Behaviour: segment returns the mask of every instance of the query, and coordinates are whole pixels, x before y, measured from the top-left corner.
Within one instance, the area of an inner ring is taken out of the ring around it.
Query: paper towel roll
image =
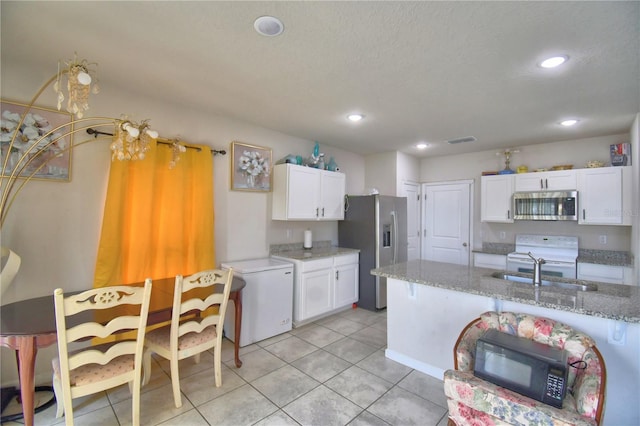
[[[304,242],[303,246],[305,249],[309,249],[312,248],[312,234],[311,230],[306,230],[304,233]]]

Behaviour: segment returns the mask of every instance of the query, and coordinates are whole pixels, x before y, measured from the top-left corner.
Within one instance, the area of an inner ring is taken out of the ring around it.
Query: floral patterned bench
[[[444,375],[444,385],[448,403],[450,425],[525,425],[529,426],[544,425],[595,425],[600,424],[604,403],[604,393],[606,381],[606,371],[604,361],[592,338],[562,323],[546,318],[523,314],[507,312],[486,312],[466,326],[461,333],[454,348],[454,370],[447,370]],[[487,329],[497,329],[503,332],[531,339],[535,341],[568,351],[568,362],[583,361],[581,369],[570,368],[568,375],[568,391],[561,409],[547,405],[474,376],[473,372],[476,341]]]

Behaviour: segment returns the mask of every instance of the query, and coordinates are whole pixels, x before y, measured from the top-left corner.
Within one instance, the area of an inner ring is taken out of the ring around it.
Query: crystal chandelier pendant
[[[77,54],[73,60],[66,63],[67,68],[58,72],[53,88],[57,95],[57,106],[59,111],[65,99],[65,95],[62,89],[60,80],[65,73],[67,76],[67,102],[66,107],[67,111],[79,119],[83,118],[84,114],[89,108],[89,95],[92,93],[96,94],[100,92],[96,77],[91,74],[98,74],[90,67],[97,64],[90,64],[85,60],[77,61]]]
[[[116,130],[114,134],[114,139],[110,146],[112,151],[112,160],[117,159],[121,161],[138,160],[143,160],[147,151],[149,151],[151,144],[155,142],[158,137],[158,133],[150,128],[147,120],[142,121],[140,124],[133,122],[125,118],[116,125]]]

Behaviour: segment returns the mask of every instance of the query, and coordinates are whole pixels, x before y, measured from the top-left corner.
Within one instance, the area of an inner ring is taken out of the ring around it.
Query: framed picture
[[[270,148],[267,148],[234,141],[231,145],[231,190],[252,191],[267,192],[271,191],[272,183],[272,152]]]
[[[6,167],[2,170],[2,176],[10,176],[13,170],[27,164],[17,178],[28,178],[33,175],[33,178],[58,181],[70,181],[71,175],[71,160],[73,123],[71,114],[55,110],[32,106],[28,111],[22,125],[18,128],[22,115],[29,109],[27,105],[4,100],[0,100],[0,107],[1,120],[0,133],[1,170],[6,159]],[[19,132],[15,138],[13,146],[9,149],[15,132]],[[34,144],[38,147],[29,150]]]

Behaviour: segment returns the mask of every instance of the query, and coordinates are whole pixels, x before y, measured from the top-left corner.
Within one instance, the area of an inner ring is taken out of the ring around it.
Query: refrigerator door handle
[[[393,253],[392,264],[395,264],[397,260],[397,254],[398,256],[397,249],[398,251],[397,243],[397,239],[398,225],[395,211],[391,211],[392,231],[391,243],[393,248]]]

